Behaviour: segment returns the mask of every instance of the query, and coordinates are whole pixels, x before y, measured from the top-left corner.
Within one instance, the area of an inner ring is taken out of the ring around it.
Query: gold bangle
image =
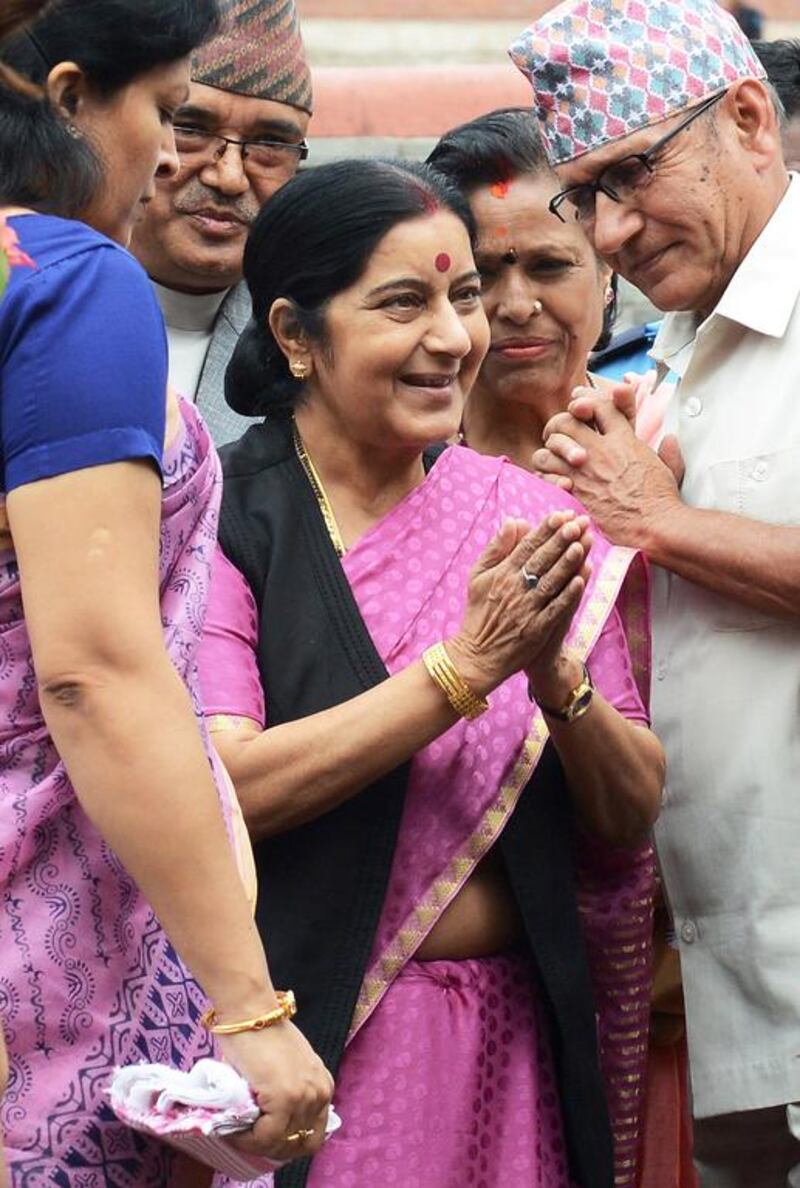
[[[278,1007],[262,1015],[248,1019],[225,1024],[217,1022],[216,1012],[212,1007],[201,1016],[201,1024],[211,1033],[221,1035],[231,1035],[251,1031],[260,1031],[270,1027],[285,1019],[291,1019],[297,1014],[297,1005],[293,990],[275,992],[279,1002]]]
[[[444,693],[451,706],[460,716],[469,720],[474,720],[489,709],[489,704],[487,700],[476,695],[458,671],[449,656],[443,643],[439,642],[426,650],[423,654],[422,658],[429,675]]]

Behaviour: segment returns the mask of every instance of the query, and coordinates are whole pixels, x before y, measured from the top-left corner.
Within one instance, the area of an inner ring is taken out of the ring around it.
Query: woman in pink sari
[[[646,1031],[652,866],[647,834],[657,810],[663,771],[660,747],[647,728],[617,602],[635,557],[592,534],[578,504],[505,460],[432,445],[453,435],[489,338],[471,248],[472,220],[465,202],[429,168],[354,160],[321,168],[293,180],[270,201],[254,227],[244,261],[255,314],[228,374],[228,397],[236,407],[269,415],[226,452],[221,539],[201,660],[202,693],[215,740],[234,779],[256,847],[261,886],[258,919],[279,977],[291,976],[300,1007],[298,1022],[331,1067],[338,1067],[343,1127],[311,1164],[279,1172],[277,1184],[356,1188],[383,1184],[419,1188],[612,1187],[614,1168],[609,1112],[621,1141],[635,1147],[639,1083]]]
[[[8,1043],[9,1081],[0,1119],[13,1188],[52,1184],[67,1188],[162,1188],[175,1184],[175,1158],[168,1147],[130,1131],[110,1110],[107,1091],[115,1065],[154,1061],[185,1069],[214,1049],[200,1018],[209,1001],[225,1023],[267,1014],[278,1005],[231,844],[234,805],[198,714],[196,661],[215,540],[220,490],[219,460],[195,410],[167,396],[164,328],[147,278],[124,247],[158,174],[169,176],[178,170],[170,115],[187,95],[190,52],[216,25],[214,0],[57,0],[25,34],[3,47],[4,73],[0,89],[0,211],[35,264],[13,270],[0,307],[0,1019]],[[288,1159],[295,1151],[287,1136],[300,1127],[320,1143],[331,1090],[330,1076],[286,1017],[266,1032],[244,1031],[225,1040],[224,1053],[249,1079],[264,1113],[243,1141],[253,1151]]]

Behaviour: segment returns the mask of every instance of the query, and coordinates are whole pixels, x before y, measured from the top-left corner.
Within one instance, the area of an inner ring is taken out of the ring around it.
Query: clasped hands
[[[533,465],[541,476],[573,494],[587,509],[600,529],[613,543],[647,550],[648,540],[660,519],[681,504],[679,489],[683,476],[683,462],[677,440],[666,436],[657,454],[637,438],[635,432],[635,390],[632,384],[620,384],[609,396],[593,388],[577,387],[567,410],[552,417],[544,429],[544,447],[534,453]]]
[[[590,575],[589,555],[592,543],[588,517],[568,508],[551,513],[536,527],[521,519],[506,520],[473,569],[468,590],[467,604],[461,630],[444,642],[457,670],[477,696],[484,697],[515,672],[525,671],[533,695],[544,704],[561,705],[582,676],[581,665],[563,646]]]

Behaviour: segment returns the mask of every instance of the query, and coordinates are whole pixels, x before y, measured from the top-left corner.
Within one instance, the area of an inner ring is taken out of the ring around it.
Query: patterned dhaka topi
[[[313,105],[311,78],[294,0],[220,0],[222,23],[219,33],[200,48],[194,58],[192,72],[193,81],[237,94],[280,102],[311,113]]]
[[[533,84],[535,107],[552,164],[564,163],[690,108],[746,78],[766,78],[764,69],[735,19],[711,0],[566,0],[525,30],[508,49],[512,60]]]

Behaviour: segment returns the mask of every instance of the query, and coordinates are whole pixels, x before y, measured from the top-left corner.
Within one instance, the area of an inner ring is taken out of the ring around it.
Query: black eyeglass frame
[[[655,172],[654,160],[671,141],[714,105],[728,92],[722,91],[705,100],[691,111],[687,117],[642,153],[630,154],[606,166],[595,181],[577,184],[557,194],[549,201],[548,208],[562,223],[568,221],[560,211],[560,207],[568,201],[575,206],[575,221],[588,222],[588,218],[581,218],[577,203],[573,203],[570,196],[580,191],[589,191],[595,200],[598,193],[603,193],[613,201],[619,203],[623,200],[610,184],[603,180],[606,174],[619,168],[629,161],[638,161],[650,175]],[[593,203],[594,210],[597,203]]]
[[[256,146],[284,149],[297,154],[298,162],[306,161],[309,154],[309,147],[306,141],[297,142],[275,141],[265,139],[251,140],[240,140],[186,125],[174,124],[175,133],[183,132],[191,135],[207,137],[211,141],[218,141],[222,142],[212,153],[211,160],[217,162],[223,159],[229,145],[235,145],[240,146],[243,164],[247,161],[249,147]]]

